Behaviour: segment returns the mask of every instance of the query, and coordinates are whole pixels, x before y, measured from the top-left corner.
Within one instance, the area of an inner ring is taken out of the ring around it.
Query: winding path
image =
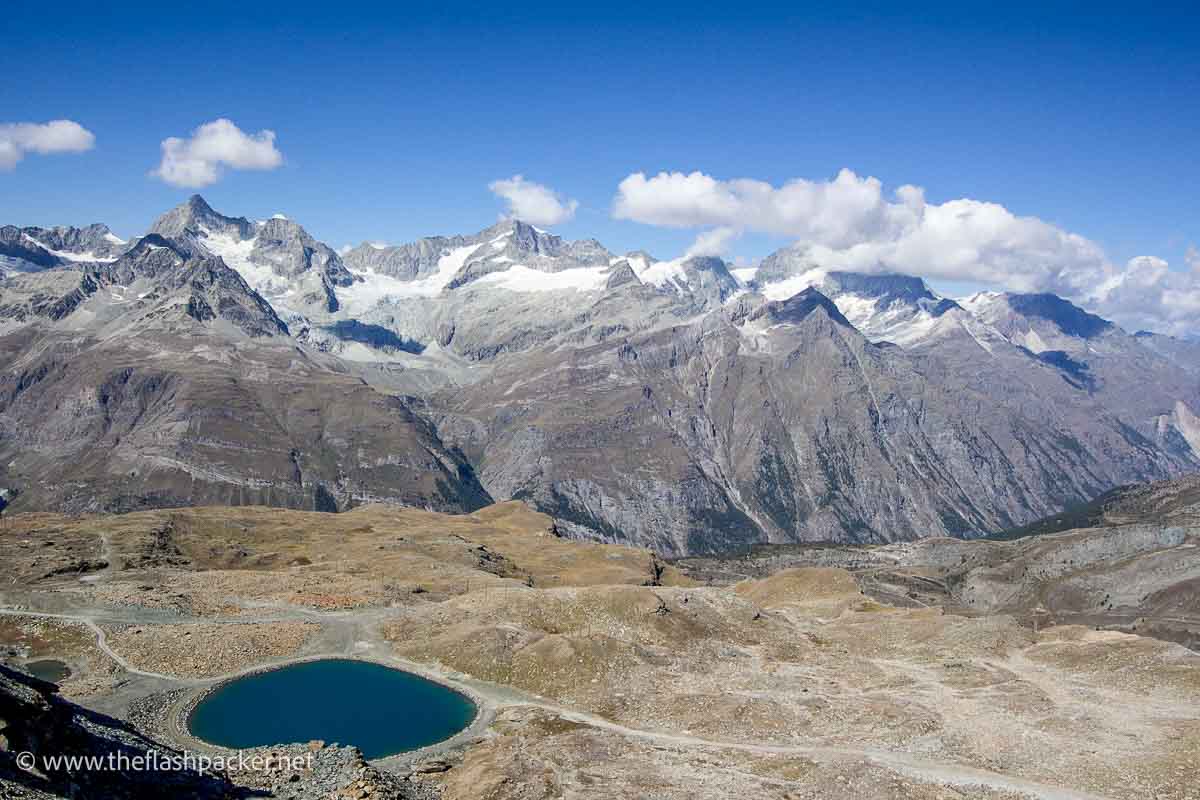
[[[46,619],[54,619],[82,624],[89,628],[96,637],[96,643],[98,648],[126,672],[142,676],[173,681],[189,682],[188,679],[182,679],[175,676],[141,670],[131,665],[127,660],[111,649],[107,642],[105,633],[93,619],[80,615],[63,614],[7,609],[0,609],[0,616],[28,617]]]

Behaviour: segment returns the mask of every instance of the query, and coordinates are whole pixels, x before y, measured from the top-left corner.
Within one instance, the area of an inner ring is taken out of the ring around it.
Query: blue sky
[[[0,123],[71,119],[95,133],[95,148],[79,154],[30,155],[0,177],[0,222],[22,224],[108,222],[120,235],[138,234],[159,213],[193,193],[148,176],[158,163],[161,141],[224,117],[248,133],[272,129],[285,163],[273,171],[232,171],[200,192],[223,212],[258,217],[282,211],[334,246],[371,239],[394,242],[485,227],[504,210],[487,183],[519,173],[579,202],[578,212],[555,231],[570,238],[594,236],[616,251],[642,247],[664,258],[682,253],[698,232],[611,218],[616,185],[632,172],[699,171],[718,179],[752,178],[778,186],[793,178],[828,181],[842,168],[881,180],[886,193],[906,183],[921,186],[931,204],[964,197],[1001,204],[1015,215],[1030,215],[1097,242],[1114,262],[1153,254],[1184,270],[1186,248],[1200,241],[1200,17],[1185,6],[1105,7],[1101,4],[1003,4],[1003,9],[971,10],[972,4],[863,5],[853,12],[743,4],[435,4],[383,8],[290,4],[124,4],[114,9],[16,2],[0,18]],[[727,254],[754,259],[789,240],[787,235],[746,231]]]

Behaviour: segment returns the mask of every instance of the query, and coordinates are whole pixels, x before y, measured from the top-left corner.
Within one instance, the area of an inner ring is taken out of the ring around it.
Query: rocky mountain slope
[[[347,373],[336,360],[297,346],[273,308],[221,259],[189,250],[187,241],[149,234],[114,262],[89,269],[15,275],[6,281],[0,305],[0,432],[0,482],[19,505],[35,508],[124,510],[137,507],[186,505],[201,500],[239,505],[249,503],[332,510],[369,499],[469,511],[488,500],[466,461],[443,445],[436,432],[403,398],[378,392]]]
[[[724,584],[798,567],[836,567],[850,569],[867,592],[881,600],[917,607],[934,604],[968,615],[1011,614],[1032,627],[1069,624],[1149,635],[1200,650],[1200,476],[1191,475],[1179,479],[1116,489],[1089,503],[988,540],[966,541],[938,538],[884,546],[848,547],[760,546],[734,558],[685,558],[676,565],[695,578]]]
[[[577,528],[644,543],[668,554],[730,548],[752,541],[825,540],[890,541],[941,532],[961,535],[1007,527],[1015,520],[1046,514],[1073,496],[1089,496],[1110,484],[1125,470],[1145,476],[1184,468],[1190,462],[1161,451],[1130,448],[1120,428],[1045,403],[1043,416],[1028,415],[970,387],[947,387],[928,379],[929,363],[900,350],[870,344],[819,292],[810,289],[785,301],[771,301],[742,316],[716,312],[688,325],[645,332],[588,347],[538,353],[496,365],[491,376],[443,400],[451,411],[438,418],[440,430],[478,464],[482,481],[497,495],[525,498]],[[1105,450],[1126,452],[1120,466],[1105,458]]]
[[[96,470],[134,480],[120,502],[109,496],[95,507],[206,501],[312,504],[345,509],[367,497],[468,507],[467,497],[521,498],[557,516],[572,535],[648,545],[670,555],[721,550],[767,541],[895,541],[934,535],[972,536],[1020,525],[1119,485],[1200,470],[1200,349],[1169,337],[1132,335],[1053,296],[983,295],[960,302],[936,295],[918,279],[814,270],[802,249],[788,248],[735,275],[721,259],[701,257],[659,261],[642,252],[615,255],[593,240],[572,242],[512,219],[473,234],[435,237],[400,246],[361,245],[342,257],[290,220],[224,217],[197,196],[158,219],[149,235],[104,262],[51,263],[10,273],[0,284],[0,324],[9,398],[0,408],[0,450],[26,454],[0,472],[0,483],[31,509],[66,496],[85,505]],[[131,416],[120,445],[100,435],[66,447],[60,397],[103,390],[115,364],[160,367],[176,358],[169,374],[196,391],[183,406],[190,423],[220,415],[220,428],[202,434],[204,458],[182,452],[144,413]],[[168,461],[203,487],[191,495],[161,472]],[[148,251],[162,247],[183,263],[158,272]],[[201,391],[194,382],[212,370],[225,382]],[[182,264],[205,265],[209,278],[184,277]],[[408,415],[404,434],[391,432],[392,414]],[[0,241],[34,247],[23,231]],[[86,480],[64,480],[95,459]],[[171,442],[167,456],[147,443]]]
[[[47,229],[35,227],[0,226],[0,277],[7,272],[31,271],[82,263],[102,263],[112,261],[128,248],[128,243],[116,236],[104,224],[94,224],[81,228],[58,226]]]
[[[184,242],[192,248],[218,256],[241,274],[253,288],[288,315],[301,319],[305,313],[323,314],[337,311],[339,305],[333,287],[351,285],[353,280],[337,253],[326,245],[315,240],[299,225],[281,216],[253,223],[244,218],[226,217],[216,212],[198,195],[159,218],[150,229],[151,233]]]

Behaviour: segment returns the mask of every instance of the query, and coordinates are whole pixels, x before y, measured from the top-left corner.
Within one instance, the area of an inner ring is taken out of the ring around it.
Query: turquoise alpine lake
[[[346,659],[329,659],[299,663],[233,680],[200,699],[187,724],[192,735],[211,744],[233,749],[319,740],[358,747],[366,758],[373,759],[419,748],[445,740],[469,726],[476,714],[475,705],[463,694],[419,676],[370,662]]]

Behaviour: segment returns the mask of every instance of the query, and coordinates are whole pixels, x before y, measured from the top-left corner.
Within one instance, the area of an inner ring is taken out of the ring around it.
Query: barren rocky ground
[[[349,766],[317,782],[296,778],[308,796],[392,796],[385,792],[434,792],[445,798],[1027,798],[1200,799],[1200,655],[1170,641],[1074,623],[1066,600],[1033,623],[1023,591],[1041,603],[1061,596],[1094,598],[1098,585],[1063,593],[1083,568],[1116,586],[1116,576],[1151,574],[1128,566],[1159,552],[1119,526],[1011,542],[968,542],[978,556],[947,546],[943,565],[927,554],[909,562],[889,551],[837,552],[776,562],[666,565],[646,550],[560,539],[552,520],[514,501],[458,516],[372,505],[337,515],[258,508],[198,508],[104,516],[14,515],[0,531],[0,650],[11,665],[52,657],[70,666],[60,694],[84,707],[124,721],[171,747],[204,750],[180,724],[189,701],[227,677],[299,659],[339,654],[405,667],[467,691],[482,708],[477,724],[442,748],[381,760],[378,787]],[[1092,565],[1011,583],[1029,565],[1059,563],[1065,547],[1093,559]],[[240,775],[232,783],[284,797],[301,790],[289,778]],[[1021,589],[1005,601],[963,602],[995,575]],[[1171,520],[1180,549],[1197,537],[1191,519]],[[887,592],[870,565],[893,557]],[[0,795],[30,790],[0,782]]]
[[[702,582],[725,585],[801,565],[841,567],[851,572],[867,594],[888,603],[911,607],[935,606],[967,615],[1010,613],[1029,626],[1072,624],[1147,635],[1200,648],[1200,477],[1190,477],[1115,490],[1088,504],[1069,510],[991,540],[930,539],[884,546],[817,545],[758,546],[732,557],[688,558],[674,562],[683,572]]]

